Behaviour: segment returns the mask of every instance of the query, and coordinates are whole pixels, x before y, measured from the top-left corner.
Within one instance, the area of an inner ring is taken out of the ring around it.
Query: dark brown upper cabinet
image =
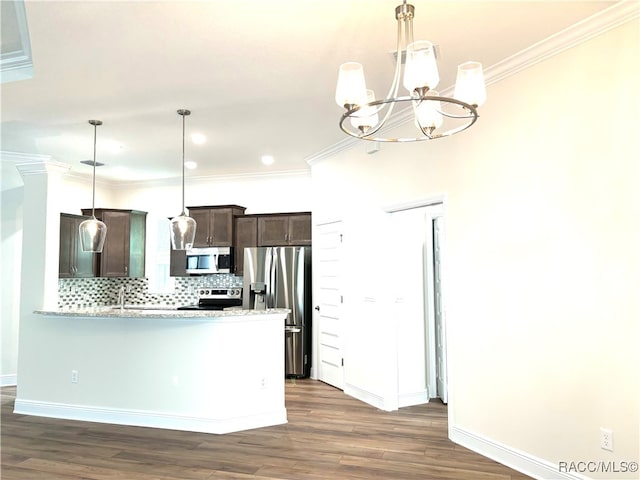
[[[245,208],[235,205],[226,205],[224,206],[206,206],[188,207],[189,214],[196,222],[196,233],[193,247],[197,248],[215,246],[233,246],[234,238],[234,217],[244,214]]]
[[[235,218],[235,222],[234,259],[234,273],[237,275],[243,275],[244,255],[244,249],[250,247],[257,247],[257,222],[258,218],[255,216],[240,216]]]
[[[312,240],[311,235],[312,231],[311,226],[311,212],[302,212],[300,213],[264,215],[258,216],[257,227],[257,236],[258,246],[272,246],[311,245]]]
[[[102,253],[98,254],[99,258],[99,277],[144,277],[145,269],[146,212],[134,210],[104,209],[95,209],[95,217],[107,224],[107,234]],[[91,214],[91,209],[82,209],[84,215]]]
[[[91,217],[62,213],[60,215],[60,235],[59,258],[59,278],[86,278],[96,276],[97,270],[97,255],[92,252],[86,252],[82,250],[79,232],[79,226],[84,220],[88,220]]]

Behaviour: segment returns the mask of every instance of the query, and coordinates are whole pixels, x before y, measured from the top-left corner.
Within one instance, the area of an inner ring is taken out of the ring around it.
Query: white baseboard
[[[7,374],[5,375],[0,375],[0,387],[11,386],[16,386],[17,384],[17,374]]]
[[[178,430],[217,434],[221,434],[287,423],[287,416],[285,408],[259,414],[218,419],[194,417],[156,412],[92,407],[15,399],[14,413],[54,418],[124,425]]]
[[[394,411],[400,408],[416,405],[425,404],[429,402],[429,397],[428,390],[410,393],[400,394],[395,398],[388,398],[378,395],[348,383],[345,383],[343,391],[344,393],[384,411]]]
[[[373,406],[382,410],[391,411],[385,404],[385,400],[384,397],[378,395],[370,392],[361,388],[345,382],[344,389],[344,393]]]
[[[399,394],[398,397],[398,407],[400,408],[412,406],[417,405],[425,404],[429,402],[429,395],[427,389],[421,391],[409,393]]]
[[[494,441],[490,439],[455,426],[449,426],[449,438],[454,442],[473,451],[529,476],[541,480],[588,480],[588,477],[583,476],[566,472],[561,472],[558,465],[536,457],[526,453]]]

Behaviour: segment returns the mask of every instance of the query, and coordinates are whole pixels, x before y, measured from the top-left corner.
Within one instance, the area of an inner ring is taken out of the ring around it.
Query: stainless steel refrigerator
[[[311,362],[311,320],[312,316],[311,299],[311,247],[259,247],[257,248],[245,248],[244,256],[243,289],[243,309],[284,308],[291,310],[286,319],[284,327],[285,355],[285,376],[290,377],[309,377]]]

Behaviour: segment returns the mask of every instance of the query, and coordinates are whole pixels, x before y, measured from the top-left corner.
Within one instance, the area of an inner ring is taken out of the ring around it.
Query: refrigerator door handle
[[[267,307],[272,308],[276,308],[280,306],[276,304],[277,294],[277,288],[279,288],[276,282],[276,274],[278,258],[278,251],[274,248],[270,248],[270,252],[269,257],[270,257],[269,280],[269,295]]]
[[[285,332],[290,333],[299,333],[301,332],[301,328],[292,326],[285,326]]]

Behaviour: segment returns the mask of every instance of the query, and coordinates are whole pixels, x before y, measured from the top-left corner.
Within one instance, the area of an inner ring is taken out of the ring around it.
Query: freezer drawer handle
[[[285,332],[296,333],[297,333],[301,332],[301,329],[299,328],[289,326],[285,326]]]

